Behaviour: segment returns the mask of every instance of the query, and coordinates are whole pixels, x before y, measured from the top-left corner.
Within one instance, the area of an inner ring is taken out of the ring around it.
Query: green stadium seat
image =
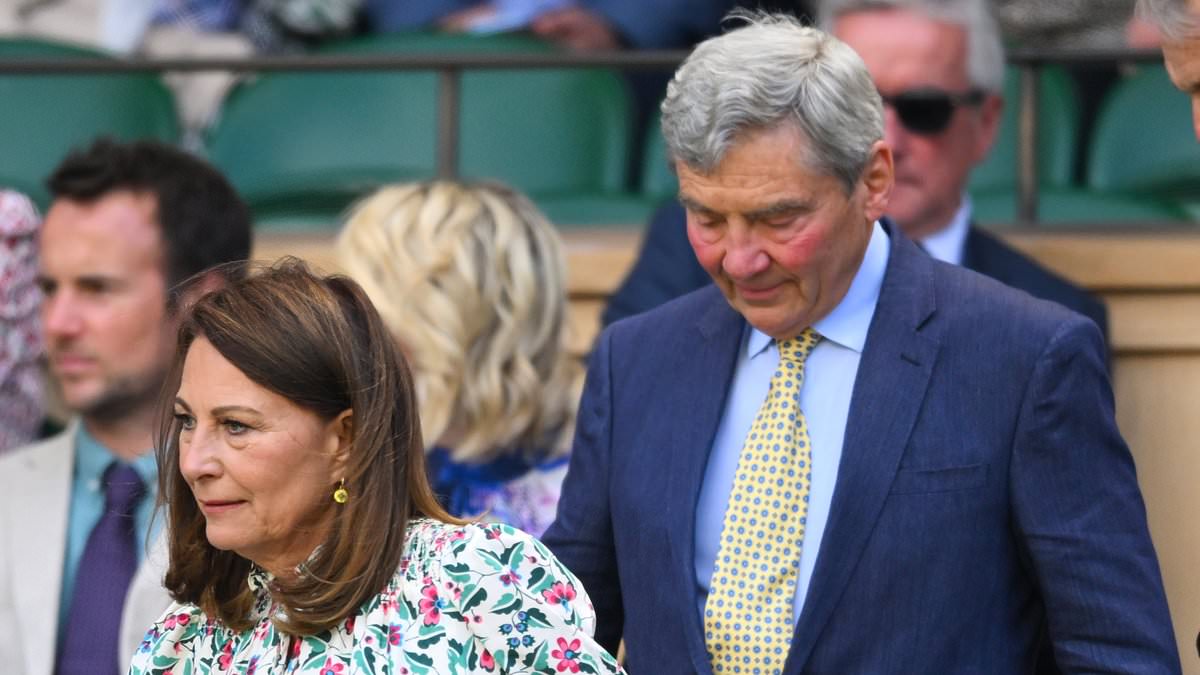
[[[149,138],[175,143],[180,133],[172,95],[157,76],[139,74],[101,75],[0,75],[0,179],[0,183],[26,192],[40,207],[46,208],[49,197],[43,181],[69,151],[105,135],[124,140]],[[33,39],[0,39],[0,60],[44,59],[107,58],[102,52],[52,42]]]
[[[1074,84],[1070,76],[1063,69],[1051,66],[1041,69],[1038,82],[1038,183],[1042,186],[1066,187],[1072,184],[1080,125],[1080,111]],[[1015,189],[1017,181],[1019,134],[1020,82],[1019,68],[1010,66],[1006,71],[1004,90],[1005,103],[1000,128],[995,142],[987,158],[972,171],[968,186],[970,192]]]
[[[1163,66],[1140,66],[1135,74],[1117,83],[1105,99],[1099,112],[1091,144],[1090,160],[1087,169],[1087,186],[1096,191],[1123,191],[1195,202],[1200,200],[1200,149],[1195,140],[1189,99],[1174,88]]]
[[[1141,221],[1158,223],[1191,221],[1189,214],[1181,205],[1154,197],[1095,192],[1077,188],[1044,188],[1039,191],[1038,221],[1048,227],[1076,224],[1103,227]],[[973,214],[976,221],[987,226],[1000,226],[1015,223],[1017,211],[1017,194],[1011,190],[993,190],[972,194]]]
[[[265,74],[238,87],[229,98],[208,142],[210,157],[246,196],[261,222],[287,223],[289,219],[311,223],[324,219],[333,223],[354,199],[385,183],[432,178],[436,172],[437,75],[433,72],[375,71],[301,74]],[[548,69],[544,70],[481,70],[462,73],[460,103],[459,175],[468,180],[499,180],[523,191],[546,209],[582,222],[650,210],[625,190],[630,130],[630,104],[624,81],[613,71],[601,69]],[[360,54],[397,53],[553,53],[554,47],[526,36],[458,36],[418,33],[364,38],[329,47],[323,53]]]

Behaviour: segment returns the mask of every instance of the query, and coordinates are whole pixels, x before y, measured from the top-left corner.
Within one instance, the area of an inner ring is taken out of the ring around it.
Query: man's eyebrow
[[[748,220],[755,221],[759,221],[782,215],[788,214],[808,212],[813,210],[815,206],[811,200],[803,199],[791,199],[777,202],[761,209],[746,213],[745,216]]]
[[[714,216],[721,215],[714,210],[701,204],[688,196],[681,193],[678,196],[678,201],[686,210],[705,215]]]

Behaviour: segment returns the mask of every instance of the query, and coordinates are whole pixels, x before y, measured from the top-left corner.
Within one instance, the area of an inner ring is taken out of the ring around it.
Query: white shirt
[[[920,241],[921,247],[926,250],[928,254],[934,258],[961,267],[966,239],[968,235],[972,208],[972,204],[969,196],[964,195],[959,208],[947,226]]]

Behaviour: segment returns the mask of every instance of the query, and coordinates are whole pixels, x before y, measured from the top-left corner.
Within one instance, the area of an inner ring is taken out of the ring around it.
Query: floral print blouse
[[[332,630],[293,639],[277,631],[269,617],[280,611],[268,593],[269,575],[257,569],[247,581],[259,596],[254,611],[255,627],[242,633],[231,631],[193,605],[173,605],[147,634],[133,660],[130,675],[213,675],[225,672],[252,675],[316,674],[321,675],[407,675],[465,673],[622,673],[612,656],[594,641],[595,613],[581,583],[539,542],[523,532],[503,524],[452,525],[421,518],[410,525],[401,566],[386,588]]]

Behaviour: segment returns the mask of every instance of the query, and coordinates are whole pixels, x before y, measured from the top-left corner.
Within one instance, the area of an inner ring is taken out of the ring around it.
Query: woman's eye
[[[175,413],[174,417],[182,430],[190,430],[194,429],[195,421],[193,417],[184,413]]]
[[[237,435],[241,434],[251,429],[247,425],[235,420],[227,420],[222,422],[230,434]]]

